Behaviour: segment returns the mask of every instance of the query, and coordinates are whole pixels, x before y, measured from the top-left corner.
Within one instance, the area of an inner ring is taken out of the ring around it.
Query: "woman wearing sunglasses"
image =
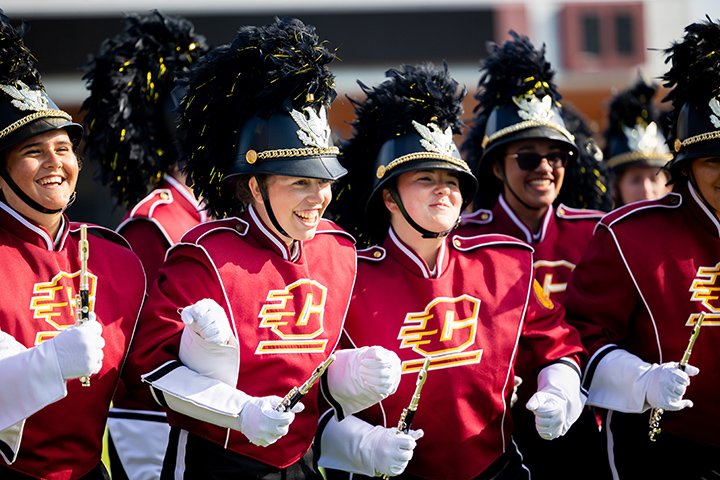
[[[535,252],[534,270],[536,279],[550,298],[561,303],[569,277],[592,235],[595,224],[602,216],[601,212],[554,205],[562,187],[567,167],[578,158],[579,152],[574,136],[567,128],[561,115],[560,96],[553,82],[554,73],[544,56],[544,48],[536,50],[527,37],[510,32],[513,39],[493,48],[485,61],[477,95],[478,103],[474,124],[463,147],[475,169],[480,186],[476,201],[477,211],[465,216],[459,234],[464,236],[497,233],[513,236],[531,245]],[[517,375],[528,380],[528,385],[520,386],[518,403],[514,410],[516,438],[534,479],[555,478],[577,478],[578,473],[570,463],[561,461],[572,451],[572,456],[588,466],[588,478],[605,478],[600,457],[595,453],[603,448],[593,414],[585,413],[565,437],[552,443],[542,441],[534,431],[534,419],[524,407],[529,395],[534,392],[533,383],[534,372],[528,366],[530,353],[521,349],[518,356]]]

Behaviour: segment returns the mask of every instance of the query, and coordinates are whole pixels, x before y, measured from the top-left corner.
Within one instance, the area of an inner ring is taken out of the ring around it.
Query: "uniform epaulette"
[[[463,214],[461,218],[461,225],[474,224],[484,225],[493,222],[493,215],[491,210],[480,209],[471,213]]]
[[[370,262],[380,262],[386,258],[386,250],[379,246],[371,246],[371,247],[357,251],[358,260],[362,260]]]
[[[233,230],[241,236],[246,236],[250,224],[239,218],[233,217],[228,219],[213,220],[202,223],[192,228],[184,234],[181,240],[182,243],[197,243],[201,238],[215,230],[226,230],[228,229]]]
[[[154,212],[157,207],[173,203],[174,199],[171,189],[155,189],[139,202],[131,211],[128,216],[128,218],[139,217],[143,217],[152,218]]]
[[[321,219],[315,234],[334,234],[338,235],[343,236],[351,240],[354,245],[356,242],[355,238],[349,233],[344,230],[338,225],[332,221],[325,219]]]
[[[682,203],[682,195],[672,192],[658,199],[640,201],[625,205],[605,215],[602,219],[600,223],[607,226],[611,226],[629,217],[646,211],[660,208],[669,209],[678,208]]]
[[[500,234],[484,234],[469,237],[465,237],[458,235],[453,236],[451,239],[451,243],[454,248],[462,252],[471,251],[482,247],[491,246],[496,246],[501,245],[519,247],[534,251],[532,247],[526,243],[513,237]]]
[[[555,211],[557,217],[566,220],[571,220],[594,219],[599,220],[607,213],[602,211],[589,209],[581,209],[569,207],[563,204],[560,204]]]
[[[88,229],[88,233],[112,242],[117,244],[125,248],[132,249],[126,239],[116,232],[110,229],[98,225],[90,224],[86,224]],[[69,230],[72,235],[79,235],[81,222],[70,222]]]

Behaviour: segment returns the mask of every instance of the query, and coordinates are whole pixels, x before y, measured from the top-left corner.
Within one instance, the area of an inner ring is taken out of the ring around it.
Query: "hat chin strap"
[[[412,219],[406,210],[397,190],[397,189],[394,185],[387,187],[394,201],[398,207],[401,213],[410,226],[420,233],[422,237],[427,239],[432,238],[438,238],[445,237],[460,224],[461,218],[459,214],[454,225],[449,229],[439,232],[433,232],[422,227]]]
[[[518,196],[514,191],[510,185],[505,174],[504,167],[505,166],[501,166],[500,170],[502,175],[502,181],[505,186],[510,192],[517,201],[526,208],[533,211],[538,211],[545,207],[534,207],[529,205]]]
[[[0,168],[0,175],[14,193],[25,203],[33,209],[44,214],[55,214],[63,212],[74,203],[77,196],[75,191],[73,192],[66,206],[59,209],[49,209],[43,206],[34,200],[21,189],[12,179],[6,168]]]
[[[694,188],[696,192],[704,204],[713,212],[717,215],[720,211],[716,209],[710,204],[702,193],[697,183],[693,173],[690,168],[688,171],[688,178],[690,182]]]
[[[269,218],[271,222],[280,234],[293,240],[294,240],[283,228],[279,223],[276,218],[273,211],[267,192],[264,185],[262,181],[257,181],[258,187],[260,191],[263,201],[264,207]]]

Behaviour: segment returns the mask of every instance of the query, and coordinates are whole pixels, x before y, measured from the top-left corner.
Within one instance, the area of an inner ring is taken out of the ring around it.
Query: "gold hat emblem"
[[[254,150],[248,150],[245,156],[248,164],[253,164],[257,161],[258,155],[256,151]]]

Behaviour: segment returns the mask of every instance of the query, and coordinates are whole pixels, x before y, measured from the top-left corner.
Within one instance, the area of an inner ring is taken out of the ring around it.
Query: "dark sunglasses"
[[[541,163],[543,159],[547,159],[549,164],[553,168],[566,167],[573,154],[571,151],[564,151],[553,151],[546,154],[541,154],[534,152],[522,152],[507,154],[507,156],[511,156],[515,158],[520,169],[527,171],[535,170]]]

